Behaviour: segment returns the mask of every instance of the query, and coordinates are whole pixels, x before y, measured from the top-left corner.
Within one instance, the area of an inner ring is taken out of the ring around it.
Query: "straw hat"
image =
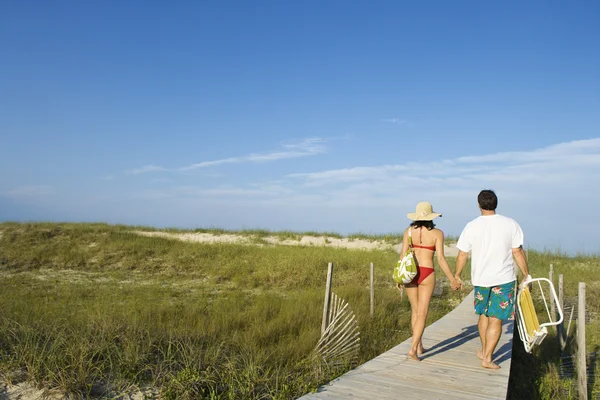
[[[433,212],[432,205],[428,202],[419,202],[416,207],[416,212],[407,214],[408,218],[414,221],[430,221],[437,217],[441,217],[443,214]]]

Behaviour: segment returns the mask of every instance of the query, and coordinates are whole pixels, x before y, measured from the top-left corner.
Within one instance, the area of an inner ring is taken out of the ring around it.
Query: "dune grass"
[[[342,373],[344,369],[326,367],[310,357],[319,337],[327,263],[334,261],[334,293],[348,301],[358,320],[361,337],[360,363],[390,348],[410,336],[408,302],[400,299],[391,281],[391,267],[398,256],[391,251],[354,251],[324,247],[250,246],[230,244],[202,244],[138,235],[131,232],[141,228],[95,224],[24,224],[6,223],[0,225],[0,260],[3,289],[0,293],[0,373],[3,380],[14,382],[26,380],[76,396],[113,397],[136,388],[150,387],[166,399],[197,398],[265,398],[282,399],[295,398]],[[447,313],[463,294],[453,293],[450,297],[434,300],[430,321],[436,320]],[[376,311],[372,320],[369,314],[369,262],[375,263]]]
[[[319,337],[327,263],[334,262],[333,291],[348,302],[358,319],[361,341],[358,364],[370,359],[410,337],[410,309],[406,297],[401,301],[391,281],[391,268],[398,256],[393,251],[362,251],[323,247],[253,246],[230,244],[204,244],[137,235],[134,231],[152,228],[102,224],[0,223],[0,275],[4,286],[0,293],[0,380],[16,383],[26,381],[76,397],[115,398],[139,389],[166,399],[294,399],[339,375],[353,365],[333,367],[320,363],[310,355]],[[532,355],[526,354],[518,342],[513,357],[509,397],[538,399],[569,398],[574,389],[573,378],[559,377],[560,357],[554,338],[549,336]],[[578,281],[588,282],[588,308],[593,316],[588,327],[588,352],[595,352],[600,341],[598,258],[576,257],[529,251],[532,276],[546,276],[550,262],[554,264],[555,276],[564,273],[566,298],[576,296]],[[428,324],[448,313],[469,291],[459,292],[446,291],[442,297],[434,297]],[[375,265],[375,317],[369,315],[369,262]],[[240,234],[264,237],[278,233],[250,230]],[[295,238],[307,233],[281,232],[282,237]],[[199,233],[227,234],[233,232],[211,229]],[[590,393],[600,384],[591,380]],[[372,239],[395,241],[392,236]],[[572,351],[572,340],[566,352]]]

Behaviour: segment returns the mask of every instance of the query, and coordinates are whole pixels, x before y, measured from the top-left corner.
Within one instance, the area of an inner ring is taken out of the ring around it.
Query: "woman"
[[[443,216],[441,214],[433,212],[432,205],[427,202],[420,202],[416,207],[416,212],[407,214],[407,217],[413,221],[408,228],[404,231],[401,255],[406,253],[407,249],[411,246],[418,268],[418,272],[414,280],[404,286],[411,305],[412,347],[407,355],[418,362],[424,350],[422,343],[422,337],[424,330],[430,302],[435,286],[435,280],[433,255],[437,252],[437,261],[442,270],[448,278],[453,289],[461,285],[454,277],[444,256],[444,235],[441,230],[435,229],[434,218]]]

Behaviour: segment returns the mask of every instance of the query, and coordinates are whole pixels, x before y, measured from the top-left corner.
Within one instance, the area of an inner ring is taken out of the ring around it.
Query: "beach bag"
[[[394,281],[399,284],[408,284],[414,279],[417,274],[417,267],[413,252],[412,245],[411,229],[409,227],[409,246],[405,254],[398,261],[394,269],[393,276]]]

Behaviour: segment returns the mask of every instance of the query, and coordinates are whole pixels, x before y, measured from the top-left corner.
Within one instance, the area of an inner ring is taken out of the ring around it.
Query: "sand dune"
[[[341,238],[325,236],[312,236],[304,235],[299,240],[289,239],[285,239],[275,236],[260,237],[261,240],[269,244],[278,245],[307,246],[322,246],[362,250],[392,250],[398,252],[400,244],[393,245],[379,240],[373,240],[350,238]],[[178,233],[147,231],[136,231],[135,233],[145,236],[163,237],[168,238],[191,242],[208,243],[232,243],[254,245],[261,245],[250,235],[199,233]],[[455,257],[458,252],[454,243],[448,243],[445,247],[445,255],[449,257]]]

